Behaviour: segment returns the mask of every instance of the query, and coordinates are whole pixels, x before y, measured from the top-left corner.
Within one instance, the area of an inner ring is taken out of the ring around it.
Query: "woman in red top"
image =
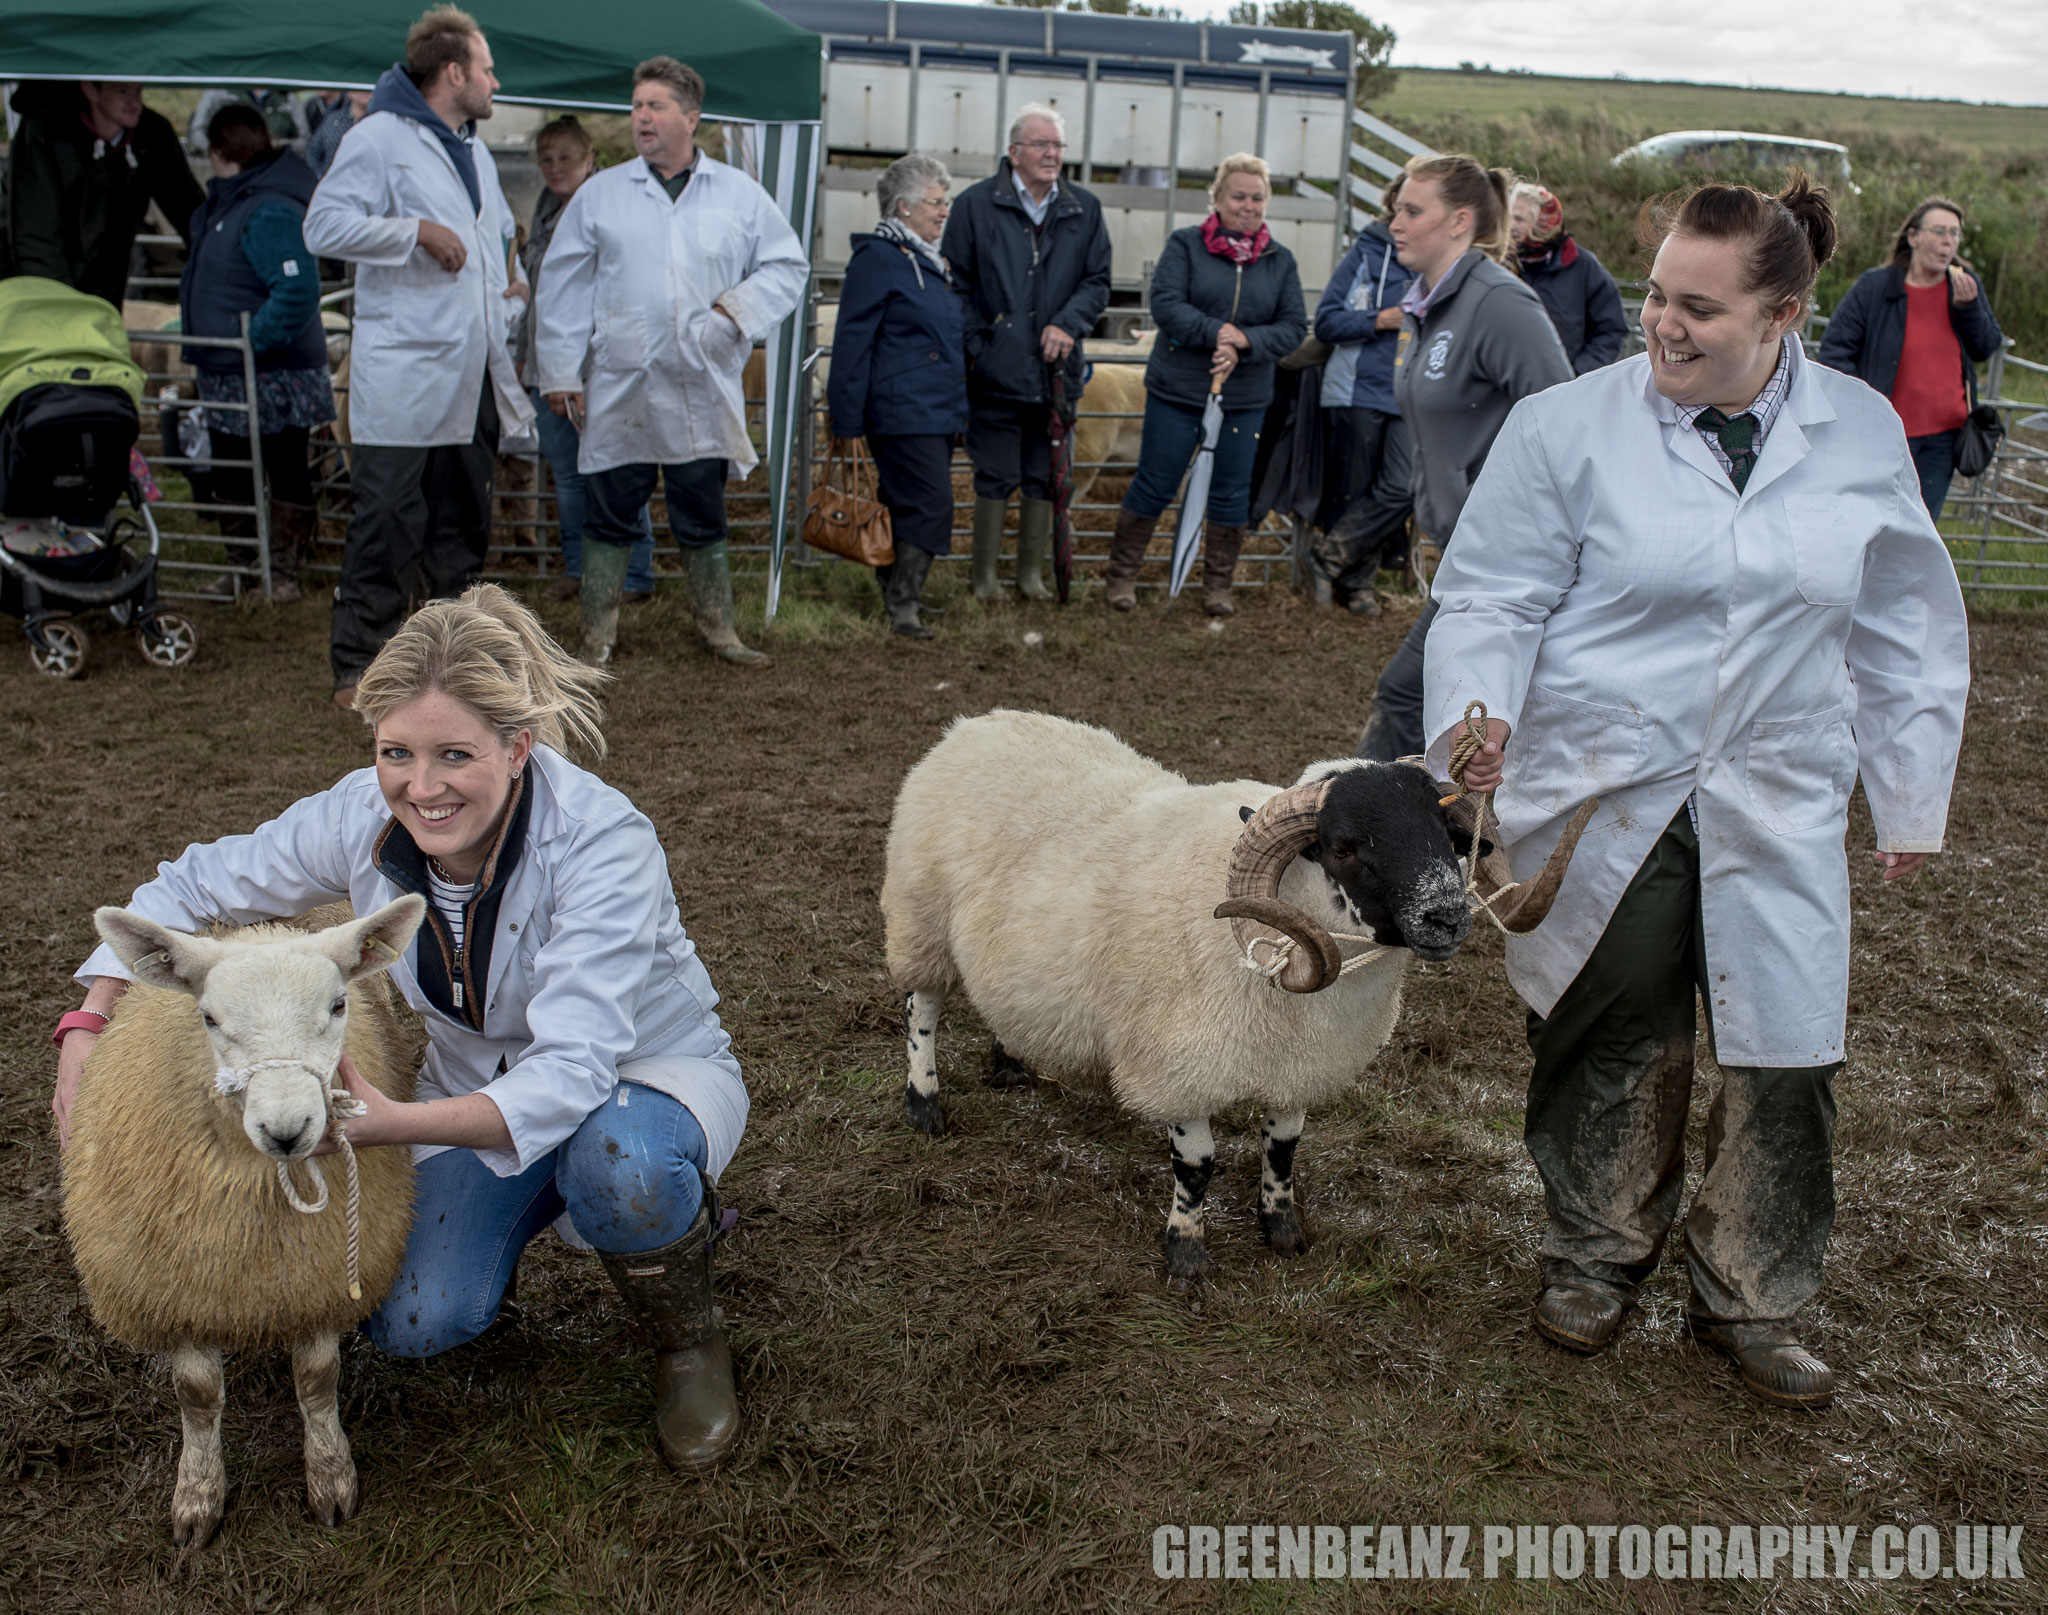
[[[1974,362],[1989,358],[2004,343],[1979,277],[1958,254],[1965,220],[1960,205],[1938,196],[1921,202],[1896,236],[1891,264],[1862,274],[1832,316],[1818,353],[1822,363],[1860,378],[1891,400],[1904,425],[1929,515],[1938,521],[1953,472],[1956,436],[1975,400]]]

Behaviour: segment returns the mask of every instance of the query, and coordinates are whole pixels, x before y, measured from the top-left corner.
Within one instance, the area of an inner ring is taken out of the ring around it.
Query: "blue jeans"
[[[1957,431],[1909,438],[1909,448],[1919,479],[1924,503],[1931,518],[1938,522],[1954,472]]]
[[[1171,402],[1147,392],[1138,469],[1123,500],[1122,508],[1142,518],[1155,519],[1174,501],[1201,441],[1202,407]],[[1243,526],[1248,520],[1252,469],[1265,408],[1224,411],[1207,505],[1207,520],[1216,527]]]
[[[556,1151],[516,1177],[498,1177],[471,1149],[457,1148],[431,1157],[418,1167],[414,1223],[394,1289],[364,1325],[374,1344],[389,1354],[420,1359],[476,1339],[496,1317],[507,1284],[525,1246],[566,1210],[577,1232],[600,1252],[634,1253],[662,1248],[685,1234],[702,1205],[706,1139],[688,1108],[658,1091],[625,1081]]]
[[[555,415],[541,394],[529,389],[538,411],[538,433],[541,451],[549,464],[556,490],[559,537],[567,577],[580,578],[582,537],[586,508],[585,476],[576,469],[581,436],[568,417]],[[624,588],[633,594],[654,589],[653,562],[654,545],[650,513],[643,507],[640,517],[642,536],[631,547]]]

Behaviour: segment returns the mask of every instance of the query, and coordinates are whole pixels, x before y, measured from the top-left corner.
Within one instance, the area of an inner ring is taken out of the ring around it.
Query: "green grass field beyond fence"
[[[1964,252],[1984,276],[2001,323],[2023,354],[2048,357],[2048,108],[1843,96],[1691,84],[1403,69],[1395,91],[1371,110],[1439,150],[1462,150],[1542,181],[1564,201],[1568,228],[1622,278],[1634,278],[1646,267],[1632,232],[1641,203],[1670,184],[1672,176],[1613,169],[1610,158],[1647,135],[1692,128],[1730,128],[1838,141],[1849,148],[1857,193],[1837,196],[1842,248],[1820,280],[1819,305],[1830,310],[1859,272],[1886,260],[1897,225],[1928,194],[1952,195],[1969,213]]]

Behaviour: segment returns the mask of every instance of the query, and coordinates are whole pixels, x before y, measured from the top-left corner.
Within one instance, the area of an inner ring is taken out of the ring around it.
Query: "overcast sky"
[[[1607,77],[1618,71],[1637,77],[1865,93],[2033,103],[2048,102],[2048,3],[2040,0],[1714,0],[1692,5],[1625,3],[1621,0],[1355,0],[1360,10],[1397,30],[1396,65],[1454,67],[1463,60],[1576,76]],[[1224,16],[1229,0],[1177,0],[1189,16]]]

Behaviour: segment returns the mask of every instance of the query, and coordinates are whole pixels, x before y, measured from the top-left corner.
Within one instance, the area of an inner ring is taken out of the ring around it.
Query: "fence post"
[[[244,377],[252,494],[261,591],[266,602],[272,599],[271,542],[266,478],[262,461],[260,421],[257,388],[257,374],[250,337],[251,315],[245,310],[240,316],[240,347]]]

